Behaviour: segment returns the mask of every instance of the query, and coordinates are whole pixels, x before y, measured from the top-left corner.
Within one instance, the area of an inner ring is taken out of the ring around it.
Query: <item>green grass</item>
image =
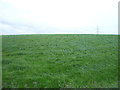
[[[3,38],[3,62],[2,60],[3,68],[3,87],[6,88],[28,88],[81,88],[117,88],[118,86],[118,36],[116,35],[94,35],[66,34],[57,35],[53,34],[43,34],[39,35],[4,35]]]

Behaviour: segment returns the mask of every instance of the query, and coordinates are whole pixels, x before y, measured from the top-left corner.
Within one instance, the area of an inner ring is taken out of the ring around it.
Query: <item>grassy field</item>
[[[15,88],[13,87],[20,88],[107,88],[118,87],[118,36],[116,35],[94,35],[66,34],[57,35],[53,34],[42,34],[40,35],[4,35],[3,38],[3,62],[2,60],[3,68],[3,87],[6,88]]]

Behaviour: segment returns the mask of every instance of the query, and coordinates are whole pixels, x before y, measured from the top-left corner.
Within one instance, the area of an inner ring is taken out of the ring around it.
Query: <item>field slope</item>
[[[118,36],[116,35],[95,35],[65,34],[58,35],[56,34],[42,34],[38,35],[3,35],[3,62],[2,60],[3,68],[3,87],[6,88],[60,88],[92,88],[107,88],[118,87],[118,54]]]

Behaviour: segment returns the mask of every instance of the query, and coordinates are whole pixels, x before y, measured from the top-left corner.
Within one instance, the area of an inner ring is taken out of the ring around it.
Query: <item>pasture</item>
[[[116,35],[94,35],[68,34],[40,34],[36,35],[3,35],[3,41],[2,52],[3,56],[2,63],[2,68],[3,88],[117,88],[118,86],[118,36]]]

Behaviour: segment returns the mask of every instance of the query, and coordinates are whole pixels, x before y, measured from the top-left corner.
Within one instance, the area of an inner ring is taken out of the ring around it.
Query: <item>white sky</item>
[[[118,33],[118,1],[120,0],[0,0],[0,32],[2,32],[2,34],[29,34],[49,33],[72,33],[89,34],[87,33],[95,34],[97,25],[99,26],[99,33],[116,34]]]

